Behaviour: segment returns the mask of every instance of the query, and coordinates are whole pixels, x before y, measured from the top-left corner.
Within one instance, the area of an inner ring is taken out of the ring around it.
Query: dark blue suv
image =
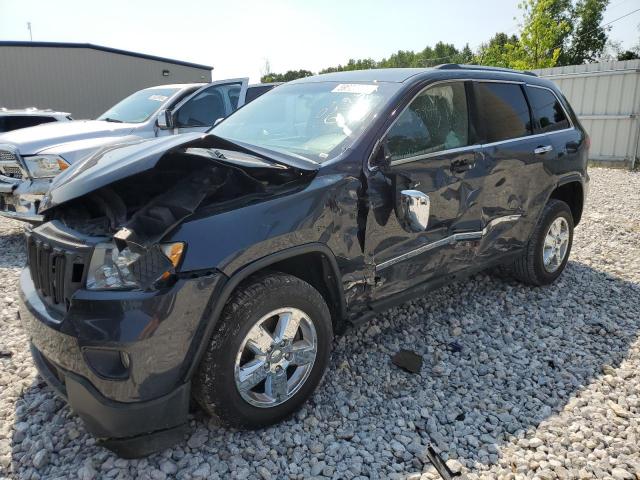
[[[328,362],[333,335],[352,322],[365,320],[383,309],[489,267],[505,266],[519,279],[531,285],[549,285],[561,274],[568,260],[575,226],[580,222],[588,181],[586,168],[589,139],[562,93],[551,83],[528,73],[469,66],[446,65],[431,69],[396,69],[343,72],[306,78],[280,86],[248,104],[205,134],[195,133],[110,146],[61,173],[39,208],[46,222],[27,231],[28,265],[21,277],[22,317],[40,374],[65,397],[93,434],[123,456],[140,456],[168,445],[184,433],[191,398],[224,425],[258,429],[292,414],[318,386]]]

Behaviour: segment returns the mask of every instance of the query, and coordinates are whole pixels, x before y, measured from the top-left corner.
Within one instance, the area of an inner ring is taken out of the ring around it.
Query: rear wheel
[[[565,202],[555,199],[551,199],[543,210],[542,216],[531,237],[528,245],[523,255],[514,262],[512,271],[515,277],[524,283],[532,285],[544,285],[552,283],[563,271],[567,263],[572,245],[574,225],[571,210]]]
[[[311,285],[296,277],[279,273],[272,273],[252,280],[238,288],[223,310],[218,331],[212,339],[194,380],[194,396],[203,409],[226,425],[241,428],[258,428],[278,422],[299,408],[319,384],[328,362],[332,337],[330,312],[322,296]]]

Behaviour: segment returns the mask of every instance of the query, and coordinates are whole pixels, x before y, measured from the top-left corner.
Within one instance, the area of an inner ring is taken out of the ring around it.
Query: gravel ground
[[[259,432],[223,431],[196,413],[192,420],[193,434],[180,445],[142,460],[126,461],[97,446],[80,422],[35,373],[16,313],[17,277],[24,260],[19,223],[0,219],[1,351],[12,352],[12,357],[0,359],[0,477],[21,478],[259,478],[403,478],[418,479],[439,478],[425,457],[425,446],[431,441],[452,469],[472,478],[589,478],[640,479],[640,207],[640,174],[592,168],[591,193],[566,272],[552,288],[526,288],[510,280],[484,275],[439,290],[426,298],[396,308],[336,340],[330,369],[319,391],[293,419]],[[420,376],[407,373],[390,364],[390,356],[403,347],[421,353],[425,361]]]

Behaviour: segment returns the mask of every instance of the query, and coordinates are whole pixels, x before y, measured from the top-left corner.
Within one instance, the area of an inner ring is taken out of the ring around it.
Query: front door
[[[365,247],[375,263],[377,280],[374,298],[379,299],[404,290],[436,276],[452,272],[471,265],[481,226],[480,212],[477,198],[482,185],[484,170],[481,148],[476,142],[476,134],[471,126],[469,102],[471,82],[453,81],[429,86],[415,97],[390,128],[380,143],[380,155],[385,154],[385,167],[371,173],[368,181],[370,205],[366,232]],[[429,203],[428,220],[421,226],[412,221],[406,207],[412,196],[424,204]]]
[[[238,108],[243,105],[248,82],[246,78],[214,82],[202,87],[191,96],[176,106],[174,110],[175,133],[203,132],[214,126],[215,122],[226,117]]]

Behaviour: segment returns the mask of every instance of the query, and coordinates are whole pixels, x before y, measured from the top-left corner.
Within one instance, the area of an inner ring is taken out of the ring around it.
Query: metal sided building
[[[134,92],[146,87],[164,84],[210,82],[212,67],[176,60],[89,44],[15,41],[0,41],[0,107],[15,108],[29,107],[50,108],[71,113],[75,119],[95,118],[119,101]]]
[[[535,71],[539,76],[554,81],[565,94],[591,138],[590,161],[597,165],[625,168],[640,167],[640,60],[628,60],[557,67]]]

